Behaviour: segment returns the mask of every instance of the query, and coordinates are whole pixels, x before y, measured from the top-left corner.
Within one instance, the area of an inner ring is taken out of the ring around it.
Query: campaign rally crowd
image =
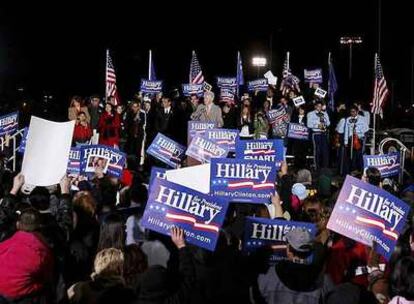
[[[414,303],[414,261],[413,220],[410,208],[414,202],[414,184],[408,177],[400,184],[395,174],[385,178],[380,166],[364,164],[364,155],[370,154],[366,145],[372,118],[368,103],[358,101],[329,105],[317,83],[300,92],[294,89],[280,92],[275,86],[267,85],[265,90],[242,94],[232,102],[225,102],[208,88],[184,97],[156,94],[137,94],[129,103],[120,103],[113,95],[105,101],[98,96],[71,98],[68,110],[68,121],[75,121],[71,146],[81,149],[81,159],[90,144],[107,147],[125,156],[125,165],[112,167],[98,158],[86,163],[94,168],[86,174],[66,174],[57,185],[31,187],[26,185],[24,172],[20,173],[20,164],[13,173],[8,160],[11,154],[10,134],[5,135],[2,147],[0,207],[0,303],[394,303]],[[224,145],[195,133],[188,139],[189,127],[195,123],[228,135]],[[200,179],[209,165],[210,193],[189,187]],[[191,170],[184,174],[187,184],[169,176],[170,171]],[[234,148],[234,141],[249,143],[240,150]],[[278,144],[263,152],[263,142]],[[255,183],[255,178],[264,175],[263,183]],[[278,150],[276,158],[267,158],[274,150]],[[108,174],[112,169],[121,171],[120,175]],[[230,183],[233,190],[222,190]],[[31,133],[29,126],[28,150]],[[244,158],[239,153],[253,156]]]

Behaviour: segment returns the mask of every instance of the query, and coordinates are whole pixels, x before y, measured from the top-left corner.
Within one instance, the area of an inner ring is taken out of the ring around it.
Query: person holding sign
[[[357,170],[361,171],[363,166],[363,155],[365,144],[365,134],[369,128],[366,119],[360,115],[358,115],[358,109],[356,106],[352,106],[350,110],[350,116],[345,120],[344,139],[344,144],[349,152],[350,165],[349,169],[350,171]]]
[[[191,115],[191,119],[194,120],[204,122],[215,122],[220,129],[223,125],[223,121],[221,108],[218,106],[214,104],[214,98],[215,96],[213,92],[209,91],[206,91],[204,95],[204,104],[200,104],[197,108],[197,110]]]

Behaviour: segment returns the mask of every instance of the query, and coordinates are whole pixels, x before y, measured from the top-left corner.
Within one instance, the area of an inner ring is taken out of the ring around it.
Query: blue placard
[[[0,136],[2,136],[16,132],[18,129],[18,112],[14,112],[1,116],[0,117]]]
[[[20,144],[19,143],[18,151],[19,153],[24,154],[27,140],[28,132],[28,127],[25,127],[23,133]]]
[[[182,87],[183,95],[188,97],[194,94],[198,96],[198,97],[202,97],[204,93],[204,88],[203,84],[182,84]]]
[[[165,174],[167,170],[167,169],[162,168],[153,166],[151,169],[151,172],[148,187],[148,191],[150,191],[152,183],[153,183],[154,179],[158,178],[162,179],[166,179],[166,175]]]
[[[285,235],[291,230],[298,228],[303,228],[309,231],[314,238],[316,236],[317,228],[315,224],[310,223],[280,220],[275,220],[264,218],[250,217],[246,217],[244,229],[245,233],[244,235],[243,250],[246,253],[252,253],[259,249],[259,248],[266,247],[271,250],[272,253],[270,258],[270,262],[274,262],[286,259],[286,242]]]
[[[220,89],[220,100],[221,102],[234,103],[236,95],[236,88],[226,87],[224,87]]]
[[[160,133],[157,134],[157,135],[149,147],[148,146],[147,153],[149,154],[173,168],[179,168],[181,165],[181,163],[185,156],[185,152],[186,148],[182,145],[167,137]]]
[[[321,83],[323,82],[322,73],[322,69],[318,68],[320,69],[315,69],[309,70],[305,69],[304,72],[304,82],[307,83]]]
[[[174,183],[161,179],[156,179],[152,185],[145,211],[141,221],[142,226],[165,235],[169,235],[172,227],[177,226],[185,230],[185,238],[187,242],[209,250],[214,251],[219,236],[219,232],[224,220],[228,206],[227,202]]]
[[[248,81],[248,91],[267,91],[268,87],[268,81],[266,78],[262,78],[260,79],[255,80],[251,81]]]
[[[80,163],[81,155],[80,148],[74,147],[73,146],[70,150],[69,154],[69,158],[67,170],[67,173],[71,175],[79,175],[80,173]]]
[[[236,158],[244,159],[249,160],[259,160],[273,162],[276,166],[277,170],[280,170],[281,163],[284,159],[284,149],[283,140],[279,139],[259,140],[248,140],[236,139]]]
[[[304,125],[293,123],[289,123],[288,128],[287,137],[289,138],[303,140],[308,140],[309,138],[309,129]]]
[[[388,177],[392,176],[399,175],[401,170],[400,155],[399,151],[392,153],[381,155],[364,155],[363,158],[364,164],[364,168],[371,167],[376,167],[381,173],[381,177]]]
[[[395,245],[402,230],[406,223],[410,207],[402,201],[384,190],[364,182],[351,176],[347,176],[329,220],[327,227],[331,230],[369,246],[372,246],[374,240],[377,244],[376,251],[388,260],[394,250]]]
[[[186,152],[186,155],[191,157],[203,163],[207,163],[211,161],[212,158],[223,158],[227,156],[228,152],[228,148],[224,145],[222,146],[214,143],[214,142],[207,139],[205,137],[195,136],[192,140]]]
[[[237,81],[235,77],[217,77],[217,86],[220,88],[233,88],[237,87]]]
[[[190,143],[193,137],[197,135],[202,136],[204,136],[206,130],[217,128],[217,124],[213,122],[207,122],[193,121],[189,121],[188,124],[188,143]]]
[[[233,152],[235,151],[236,139],[238,137],[239,131],[236,129],[209,129],[211,130],[207,130],[205,137],[209,140],[222,147],[226,146],[229,152]]]
[[[117,149],[107,146],[103,145],[85,145],[80,147],[81,155],[81,164],[80,170],[82,175],[92,176],[97,168],[101,168],[104,174],[118,178],[122,177],[123,168],[124,168],[126,160],[126,154],[122,152]]]
[[[268,112],[266,116],[267,116],[269,123],[270,124],[279,124],[287,120],[288,119],[288,115],[286,109],[283,107],[278,107],[277,109],[273,109],[269,111]]]
[[[276,169],[275,163],[270,162],[253,160],[231,159],[227,158],[221,159],[211,159],[210,188],[210,194],[233,202],[250,203],[269,203],[271,194],[275,193]]]
[[[153,81],[142,79],[141,81],[141,85],[140,89],[143,93],[152,94],[156,94],[160,92],[162,92],[162,88],[163,82],[161,81]]]

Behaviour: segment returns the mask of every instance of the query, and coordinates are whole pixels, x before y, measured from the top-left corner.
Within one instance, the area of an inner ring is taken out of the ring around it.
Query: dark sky
[[[373,57],[377,47],[377,0],[349,0],[345,1],[256,1],[244,4],[237,2],[229,3],[209,1],[201,5],[196,2],[164,4],[160,1],[152,1],[152,5],[144,5],[144,1],[137,1],[134,6],[102,5],[92,8],[83,5],[66,7],[46,5],[34,5],[0,9],[0,88],[3,94],[8,94],[21,85],[33,96],[39,96],[45,89],[64,101],[71,94],[89,95],[95,93],[103,94],[104,80],[105,48],[110,47],[116,68],[120,91],[123,98],[128,99],[138,89],[139,79],[147,76],[147,51],[151,48],[158,78],[166,81],[170,87],[187,81],[191,50],[195,49],[207,80],[212,84],[214,76],[235,74],[236,51],[241,50],[247,78],[254,78],[257,72],[251,66],[251,57],[257,53],[272,59],[272,72],[279,77],[286,50],[291,51],[291,65],[294,73],[302,77],[304,67],[323,67],[326,72],[328,51],[332,51],[342,95],[369,99],[373,78]],[[411,50],[414,44],[413,26],[409,1],[382,0],[382,25],[381,58],[389,87],[393,83],[396,102],[407,103],[410,97]],[[361,35],[365,42],[354,49],[354,77],[352,83],[347,83],[348,49],[339,46],[339,36],[351,34]],[[273,35],[273,54],[270,56],[270,43]]]

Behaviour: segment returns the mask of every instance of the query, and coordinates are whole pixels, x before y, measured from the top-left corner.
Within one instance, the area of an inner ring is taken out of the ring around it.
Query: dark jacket
[[[177,129],[176,131],[177,126],[175,125],[176,121],[176,116],[175,109],[171,108],[168,115],[167,115],[162,107],[161,109],[157,111],[155,118],[155,123],[154,125],[156,133],[161,133],[169,137],[170,137],[174,138],[174,134],[175,136]]]

